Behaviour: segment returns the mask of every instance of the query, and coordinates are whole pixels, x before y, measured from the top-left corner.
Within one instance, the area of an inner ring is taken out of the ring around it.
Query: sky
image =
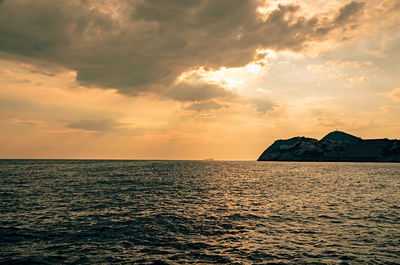
[[[302,136],[320,139],[332,130],[339,130],[365,138],[400,139],[400,0],[341,1],[302,0],[71,0],[0,0],[0,158],[183,159],[255,160],[274,140]]]

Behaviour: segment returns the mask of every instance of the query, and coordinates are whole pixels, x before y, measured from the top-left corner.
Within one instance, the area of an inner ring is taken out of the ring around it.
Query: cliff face
[[[371,162],[400,162],[400,140],[378,139],[365,140],[361,138],[339,131],[335,131],[330,133],[320,140],[303,137],[296,137],[285,140],[277,140],[268,148],[264,151],[258,159],[258,161],[340,161]]]

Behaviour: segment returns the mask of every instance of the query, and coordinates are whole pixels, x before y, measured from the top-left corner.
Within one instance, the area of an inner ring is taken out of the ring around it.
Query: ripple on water
[[[0,160],[0,264],[30,264],[123,263],[154,264],[362,264],[366,263],[397,264],[400,259],[400,164],[348,163],[282,163],[195,161],[94,161],[52,160]]]

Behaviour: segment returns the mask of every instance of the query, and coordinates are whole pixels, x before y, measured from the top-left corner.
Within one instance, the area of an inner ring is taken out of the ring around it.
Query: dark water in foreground
[[[292,163],[192,161],[112,161],[0,160],[0,264],[29,264],[80,263],[95,264],[104,263],[173,264],[266,264],[272,263],[293,264],[400,264],[400,164],[346,163]]]

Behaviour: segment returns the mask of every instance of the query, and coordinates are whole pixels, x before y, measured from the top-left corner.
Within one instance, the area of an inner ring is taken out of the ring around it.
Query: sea
[[[400,163],[343,163],[220,161],[143,161],[91,160],[0,160],[0,264],[246,264],[400,264]]]

